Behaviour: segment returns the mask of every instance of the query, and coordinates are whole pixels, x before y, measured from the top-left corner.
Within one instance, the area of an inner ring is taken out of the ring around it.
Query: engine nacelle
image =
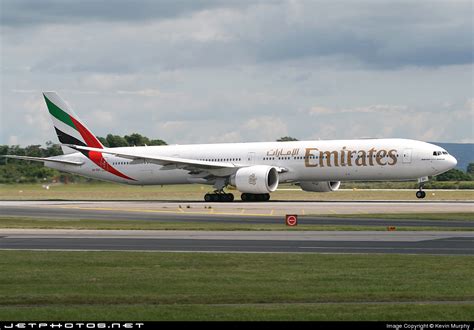
[[[335,191],[339,189],[341,183],[340,181],[334,182],[329,181],[319,182],[306,181],[302,181],[301,183],[300,181],[300,186],[304,191],[317,192],[330,192]]]
[[[279,182],[279,176],[276,168],[270,166],[260,165],[256,165],[238,169],[236,173],[230,179],[230,183],[235,186],[242,193],[263,194],[275,191],[277,189]]]

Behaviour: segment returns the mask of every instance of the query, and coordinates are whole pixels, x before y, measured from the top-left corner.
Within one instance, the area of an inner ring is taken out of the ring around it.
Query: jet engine
[[[318,192],[329,192],[338,190],[340,186],[341,182],[339,181],[325,181],[321,182],[315,181],[316,182],[310,181],[303,181],[299,184],[303,191]]]
[[[240,191],[244,193],[259,194],[266,194],[275,191],[279,183],[279,177],[276,168],[270,166],[260,165],[256,165],[238,169],[236,173],[230,179],[230,183],[236,187]]]

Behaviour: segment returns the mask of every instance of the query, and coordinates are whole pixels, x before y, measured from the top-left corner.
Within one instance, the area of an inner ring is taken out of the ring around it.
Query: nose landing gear
[[[426,197],[426,192],[422,190],[424,185],[424,183],[428,181],[428,177],[423,177],[418,179],[419,189],[416,193],[416,197],[419,199],[422,199]]]
[[[426,192],[422,190],[421,191],[422,187],[419,188],[421,189],[416,192],[416,196],[418,199],[422,199],[426,197]]]

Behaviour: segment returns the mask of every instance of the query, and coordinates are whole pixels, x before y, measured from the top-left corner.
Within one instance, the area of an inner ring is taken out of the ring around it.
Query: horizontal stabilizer
[[[76,161],[66,160],[56,158],[52,158],[32,157],[28,156],[8,155],[3,155],[3,157],[8,158],[15,159],[28,160],[32,161],[51,162],[60,163],[70,165],[74,165],[79,166],[84,164],[84,162],[80,162]]]

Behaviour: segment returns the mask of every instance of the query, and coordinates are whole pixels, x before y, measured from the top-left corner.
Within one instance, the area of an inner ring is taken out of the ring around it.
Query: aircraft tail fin
[[[103,149],[104,148],[100,141],[96,137],[85,125],[74,112],[70,106],[55,92],[42,92],[49,112],[51,116],[56,133],[61,144],[69,144]],[[66,146],[60,146],[65,154],[76,151]]]

